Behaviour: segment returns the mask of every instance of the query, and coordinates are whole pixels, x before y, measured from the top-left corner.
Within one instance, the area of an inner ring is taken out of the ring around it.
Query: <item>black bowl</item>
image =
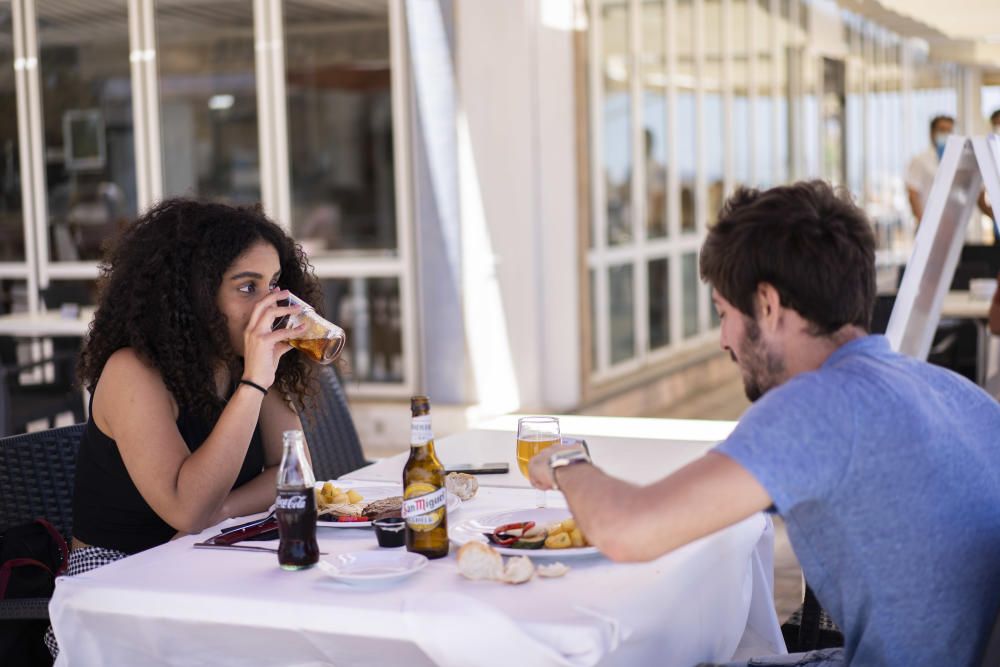
[[[403,518],[396,517],[375,520],[373,523],[377,540],[380,547],[392,548],[403,547],[405,540],[405,522]]]

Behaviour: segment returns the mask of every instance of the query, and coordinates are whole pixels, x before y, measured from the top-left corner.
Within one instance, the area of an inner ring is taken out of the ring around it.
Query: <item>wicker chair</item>
[[[369,464],[364,457],[360,441],[348,408],[347,400],[338,377],[331,366],[318,366],[314,374],[317,392],[314,398],[306,403],[301,415],[306,440],[309,446],[315,477],[319,480],[333,479]]]
[[[46,518],[68,541],[72,533],[72,499],[78,448],[86,424],[77,424],[72,426],[25,434],[0,439],[0,534],[13,526],[28,522],[39,517]],[[0,619],[48,619],[48,597],[0,601]]]
[[[791,653],[810,651],[825,648],[839,647],[844,645],[844,638],[841,631],[821,606],[811,588],[805,584],[803,604],[781,627],[787,650]]]

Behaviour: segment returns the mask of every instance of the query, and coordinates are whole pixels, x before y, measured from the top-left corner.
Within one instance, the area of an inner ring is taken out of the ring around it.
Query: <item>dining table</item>
[[[288,572],[279,567],[273,541],[239,543],[256,549],[201,549],[193,545],[246,518],[228,520],[201,533],[180,538],[81,575],[59,578],[49,611],[60,650],[56,666],[97,665],[484,665],[489,666],[690,665],[785,652],[773,599],[773,526],[768,515],[760,513],[649,562],[614,562],[597,552],[555,558],[570,568],[562,577],[534,577],[522,584],[466,579],[459,571],[454,544],[448,556],[431,561],[407,577],[386,582],[336,579],[323,567]],[[590,417],[561,415],[562,433],[586,440],[595,462],[610,473],[640,484],[651,482],[700,457],[733,429],[733,422]],[[515,511],[538,512],[535,493],[516,469],[515,451],[516,415],[505,416],[435,441],[444,466],[456,463],[508,462],[510,473],[478,476],[479,488],[473,497],[449,507],[447,517],[450,536],[484,517]],[[372,529],[323,524],[316,531],[323,561],[406,552],[378,547]],[[406,450],[341,477],[335,484],[365,494],[399,488]],[[568,513],[563,495],[549,491],[545,512]],[[550,557],[533,559],[537,566],[554,560]]]

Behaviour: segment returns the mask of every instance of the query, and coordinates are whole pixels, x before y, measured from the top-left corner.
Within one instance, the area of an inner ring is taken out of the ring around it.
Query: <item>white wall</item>
[[[580,395],[580,318],[578,302],[578,259],[573,71],[572,0],[459,0],[455,5],[456,73],[458,84],[458,153],[463,249],[463,292],[473,380],[481,410],[486,414],[520,409],[556,411],[576,406]]]

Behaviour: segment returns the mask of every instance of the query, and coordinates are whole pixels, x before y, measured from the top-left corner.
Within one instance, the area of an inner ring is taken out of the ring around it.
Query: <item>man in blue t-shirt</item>
[[[712,298],[721,319],[721,345],[740,368],[748,398],[754,401],[729,438],[701,459],[648,487],[637,487],[605,475],[573,447],[545,451],[530,462],[531,481],[543,490],[558,483],[585,535],[610,558],[622,561],[651,559],[772,506],[786,521],[791,544],[819,601],[845,633],[845,648],[813,657],[818,661],[864,665],[974,665],[982,652],[1000,604],[1000,403],[957,374],[893,352],[884,337],[867,334],[875,296],[874,239],[866,216],[845,195],[818,181],[764,190],[739,190],[729,199],[701,249],[700,274],[713,288]]]

